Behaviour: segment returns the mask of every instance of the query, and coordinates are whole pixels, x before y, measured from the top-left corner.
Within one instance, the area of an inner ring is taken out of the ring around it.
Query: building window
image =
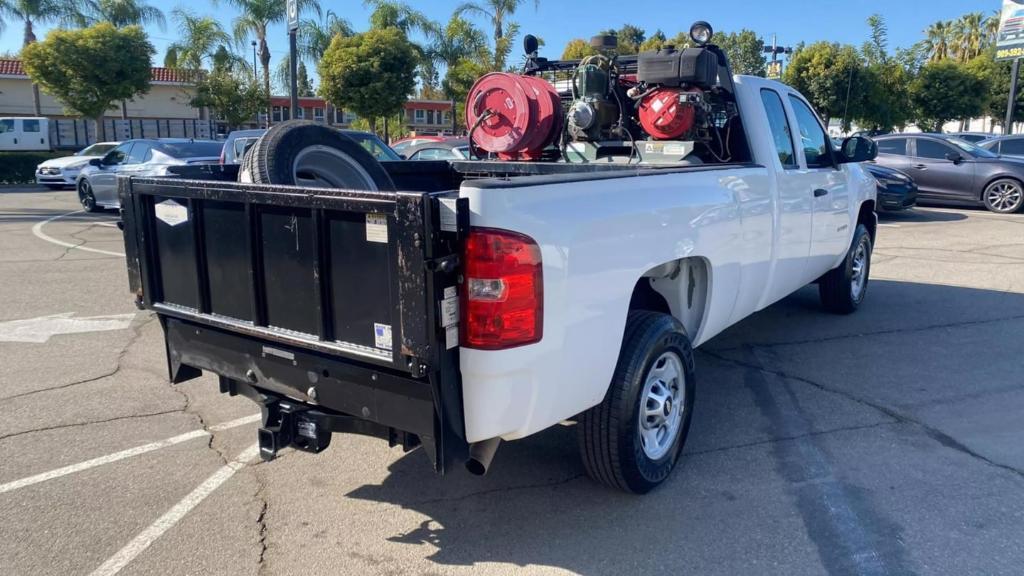
[[[420,124],[425,123],[426,119],[426,111],[421,109],[415,109],[414,123]]]
[[[324,122],[324,109],[316,106],[313,110],[313,116],[315,121],[320,122]]]
[[[446,126],[451,124],[451,112],[446,110],[443,114],[443,122]]]
[[[297,109],[296,110],[296,119],[304,119],[306,118],[305,109],[301,107]]]
[[[280,106],[273,106],[272,110],[272,114],[273,114],[272,118],[274,122],[278,122],[282,121],[282,112]]]
[[[339,108],[334,108],[334,123],[340,124],[344,124],[344,111]]]
[[[291,119],[290,111],[290,107],[288,106],[282,106],[282,116],[283,120],[287,120]]]

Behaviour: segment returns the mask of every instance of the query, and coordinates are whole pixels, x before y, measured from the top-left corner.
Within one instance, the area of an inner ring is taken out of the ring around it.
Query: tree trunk
[[[24,25],[23,46],[27,46],[37,41],[37,39],[34,33],[32,19],[25,19]],[[41,107],[40,94],[38,84],[32,83],[34,116],[41,116]]]
[[[99,116],[93,119],[96,126],[95,132],[96,142],[101,142],[106,141],[105,127],[103,117],[102,115]]]
[[[370,117],[369,120],[370,128],[371,133],[376,134],[376,126],[377,118],[375,117]]]
[[[271,57],[269,49],[265,37],[260,38],[260,47],[259,54],[264,74],[264,84],[267,100],[266,104],[267,120],[267,126],[269,127],[272,121],[272,112],[271,89],[270,74],[269,69]]]

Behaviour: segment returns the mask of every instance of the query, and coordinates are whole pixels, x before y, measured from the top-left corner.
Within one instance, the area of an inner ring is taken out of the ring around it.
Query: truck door
[[[0,119],[0,150],[14,150],[18,149],[19,138],[16,129],[16,119],[8,118]]]
[[[21,119],[24,149],[31,150],[49,150],[49,137],[48,128],[45,123],[45,119]]]
[[[800,97],[790,93],[789,100],[799,132],[802,167],[800,171],[804,179],[807,192],[813,199],[813,226],[809,263],[810,282],[834,267],[842,254],[847,252],[852,233],[851,226],[850,193],[847,173],[841,169],[835,161],[829,137],[809,105]]]
[[[793,138],[794,134],[780,94],[775,89],[763,88],[760,94],[766,114],[776,157],[771,159],[777,162],[775,168],[779,198],[777,209],[778,215],[774,254],[775,264],[769,285],[766,289],[762,307],[784,297],[809,282],[806,265],[810,250],[813,207],[812,198],[797,160]]]

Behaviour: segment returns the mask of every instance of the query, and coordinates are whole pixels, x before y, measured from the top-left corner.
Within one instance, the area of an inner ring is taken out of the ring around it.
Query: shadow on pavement
[[[470,566],[492,562],[554,567],[581,574],[828,573],[912,573],[921,569],[909,557],[907,538],[923,534],[938,549],[957,549],[961,543],[951,535],[965,511],[940,502],[979,497],[966,495],[979,468],[965,470],[958,451],[945,451],[925,433],[857,399],[761,369],[787,353],[770,348],[799,338],[852,339],[813,348],[796,344],[822,370],[855,356],[865,375],[895,364],[902,380],[873,383],[888,394],[912,396],[935,384],[935,374],[898,364],[922,362],[907,350],[927,351],[931,339],[948,332],[918,332],[925,326],[955,325],[993,318],[1024,317],[1024,294],[915,283],[873,281],[873,293],[858,314],[848,317],[829,316],[810,300],[817,294],[803,290],[734,327],[724,336],[734,354],[698,351],[697,408],[685,453],[671,480],[647,497],[630,496],[600,486],[586,478],[577,453],[575,428],[563,426],[500,447],[489,475],[478,479],[459,470],[442,479],[434,477],[423,454],[413,453],[393,463],[383,484],[355,488],[347,497],[396,505],[427,517],[416,530],[389,536],[388,541],[435,548],[428,560],[441,565]],[[979,393],[1020,385],[1009,366],[1020,358],[984,359],[1008,364],[1004,372],[989,371],[987,381],[949,383],[948,388],[969,386]],[[876,349],[887,341],[857,337],[873,333],[904,342],[881,362]],[[850,396],[860,394],[857,368],[827,383],[854,381]],[[921,479],[946,475],[943,481],[925,485]],[[936,515],[920,521],[919,509]]]
[[[880,223],[919,223],[960,221],[967,219],[968,215],[960,213],[936,211],[919,208],[910,210],[897,212],[879,212],[878,214]]]

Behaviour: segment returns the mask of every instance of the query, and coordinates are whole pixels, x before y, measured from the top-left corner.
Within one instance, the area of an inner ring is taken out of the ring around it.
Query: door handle
[[[923,164],[917,164],[913,165],[913,168],[920,170],[926,170],[927,168],[927,166]]]
[[[823,197],[829,193],[828,190],[824,189],[815,189],[813,193],[815,198],[819,197]]]

